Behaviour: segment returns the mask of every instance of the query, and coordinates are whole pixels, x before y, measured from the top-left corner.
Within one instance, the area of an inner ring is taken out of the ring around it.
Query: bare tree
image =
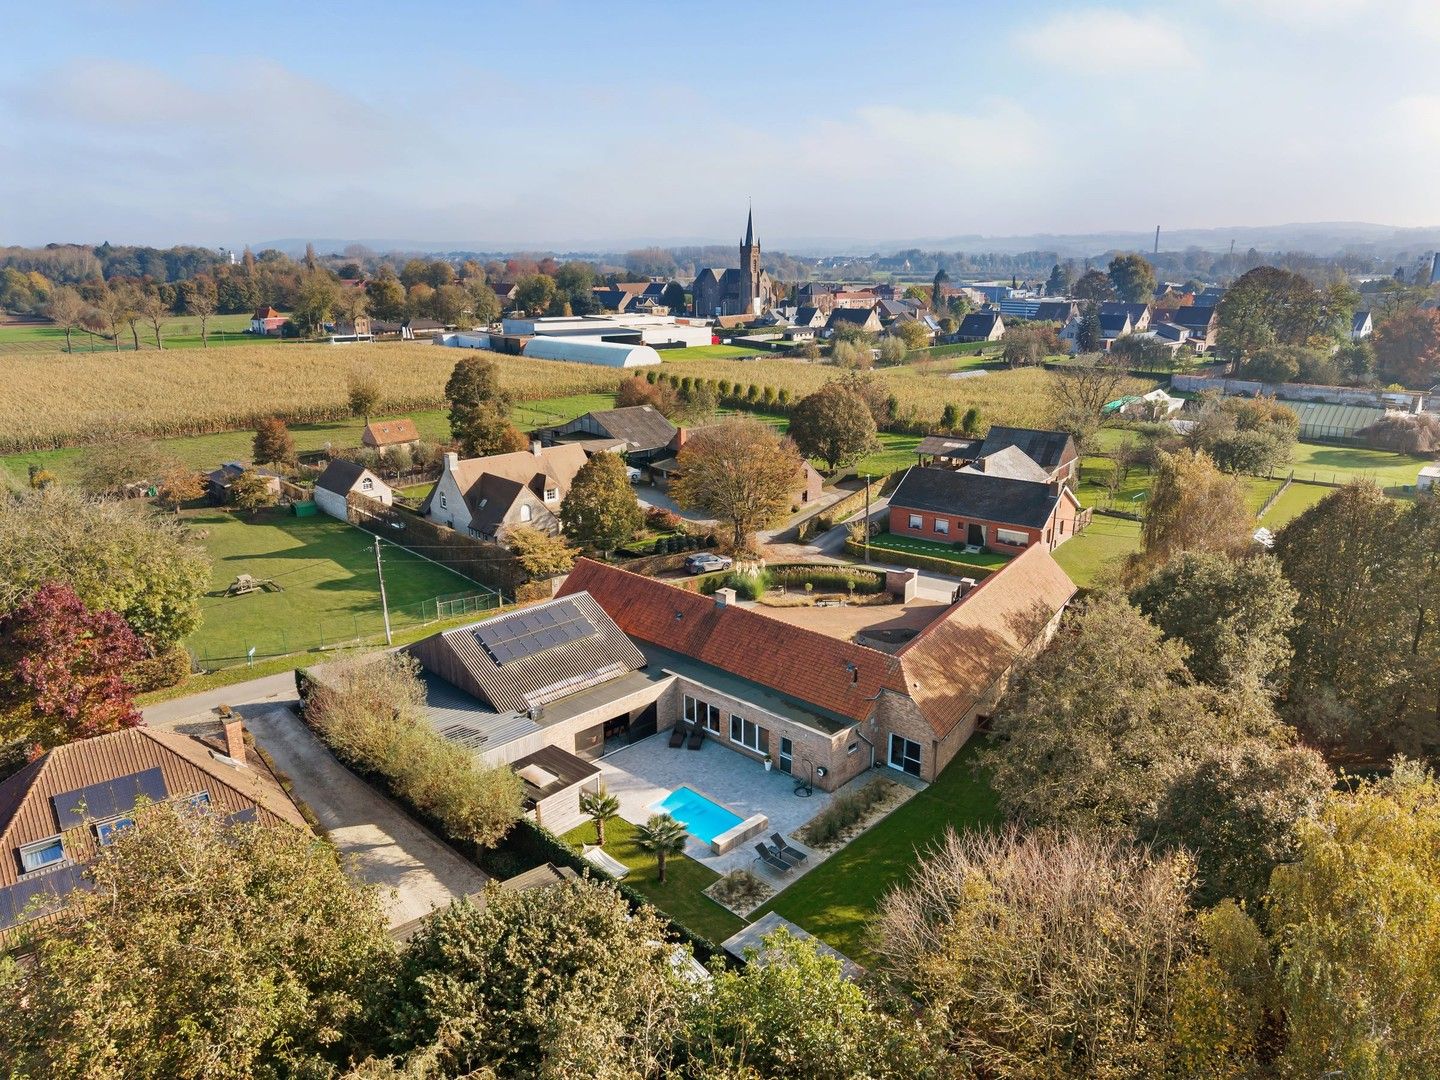
[[[157,350],[163,351],[162,330],[162,324],[170,314],[170,310],[157,291],[151,290],[143,294],[139,307],[140,314],[151,326]]]
[[[186,303],[187,311],[198,318],[202,333],[202,347],[208,348],[208,320],[214,316],[218,303],[217,291],[212,283],[203,278],[194,282]]]
[[[127,322],[128,304],[121,288],[106,289],[98,309],[109,331],[116,352],[120,352],[119,337],[121,325]]]
[[[1058,368],[1052,383],[1052,395],[1056,408],[1056,423],[1080,438],[1097,426],[1103,414],[1103,406],[1119,397],[1129,378],[1122,359],[1103,353],[1093,353],[1076,356],[1073,361]]]
[[[72,333],[79,328],[86,309],[85,303],[77,290],[68,286],[62,286],[53,291],[45,310],[53,324],[63,332],[65,336],[67,353],[72,351],[71,344]]]

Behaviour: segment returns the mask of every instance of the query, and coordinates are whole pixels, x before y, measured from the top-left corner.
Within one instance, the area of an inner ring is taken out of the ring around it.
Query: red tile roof
[[[414,421],[408,418],[400,418],[395,420],[370,422],[362,432],[362,442],[366,445],[380,447],[419,441],[419,434]]]
[[[894,679],[899,668],[895,658],[872,649],[772,619],[752,609],[718,605],[713,598],[586,559],[580,559],[560,590],[559,596],[588,591],[624,632],[632,637],[677,652],[856,722],[868,718],[881,688]]]

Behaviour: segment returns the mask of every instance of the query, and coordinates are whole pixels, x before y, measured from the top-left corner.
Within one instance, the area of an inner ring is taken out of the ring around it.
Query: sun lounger
[[[688,749],[693,750],[699,750],[705,738],[706,733],[704,729],[697,726],[693,728],[689,736],[688,745]]]
[[[685,741],[687,736],[687,730],[684,725],[678,723],[673,726],[669,741],[669,748],[680,748]]]
[[[772,833],[771,840],[777,853],[782,857],[790,860],[794,863],[803,862],[808,858],[807,853],[787,843],[778,832]]]
[[[783,873],[789,871],[792,865],[779,858],[763,843],[757,843],[755,846],[759,857],[765,864]]]

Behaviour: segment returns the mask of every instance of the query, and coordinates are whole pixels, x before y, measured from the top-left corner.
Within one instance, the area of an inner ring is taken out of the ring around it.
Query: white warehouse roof
[[[661,364],[661,359],[655,349],[647,345],[637,345],[602,341],[598,338],[550,337],[534,337],[524,346],[522,354],[527,357],[584,363],[619,368],[627,368]]]

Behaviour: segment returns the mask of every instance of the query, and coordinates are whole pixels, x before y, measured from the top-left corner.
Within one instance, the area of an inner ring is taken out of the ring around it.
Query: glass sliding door
[[[917,776],[921,773],[921,747],[919,743],[892,733],[890,737],[889,752],[889,767]]]

